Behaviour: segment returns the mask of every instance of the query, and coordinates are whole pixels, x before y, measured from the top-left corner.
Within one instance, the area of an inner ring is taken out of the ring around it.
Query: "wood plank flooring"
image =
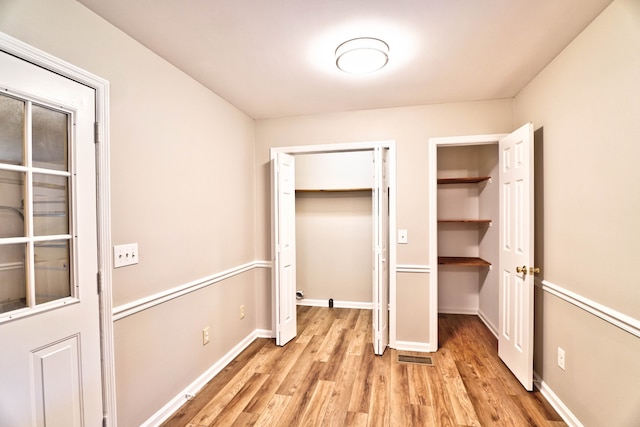
[[[440,349],[435,353],[415,353],[388,349],[383,356],[374,356],[371,338],[371,311],[365,310],[311,307],[298,306],[298,337],[284,347],[277,347],[272,339],[257,339],[203,388],[196,397],[179,409],[163,426],[168,427],[243,426],[560,426],[566,425],[539,392],[526,392],[498,357],[496,339],[476,316],[454,315],[439,315]],[[431,357],[433,365],[398,362],[399,354]]]

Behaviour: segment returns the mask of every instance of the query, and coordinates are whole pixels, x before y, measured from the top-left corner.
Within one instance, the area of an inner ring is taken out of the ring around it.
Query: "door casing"
[[[389,185],[390,192],[389,201],[390,206],[388,227],[389,249],[389,258],[388,262],[389,276],[389,347],[396,348],[396,241],[395,237],[396,221],[396,145],[395,141],[373,141],[369,142],[344,143],[302,146],[274,147],[271,149],[273,159],[273,152],[281,152],[292,155],[299,154],[316,154],[335,153],[355,151],[373,151],[376,147],[380,147],[388,149],[388,159]],[[273,334],[275,334],[276,328],[276,320],[274,316],[272,327]],[[271,309],[275,314],[275,306]],[[295,294],[290,297],[295,298]]]
[[[99,77],[14,38],[0,31],[0,50],[53,72],[83,84],[95,90],[96,100],[96,156],[97,190],[98,264],[100,295],[99,311],[100,315],[102,370],[104,426],[116,426],[116,407],[112,307],[112,262],[110,254],[111,240],[110,195],[109,184],[110,180],[109,151],[109,82]]]

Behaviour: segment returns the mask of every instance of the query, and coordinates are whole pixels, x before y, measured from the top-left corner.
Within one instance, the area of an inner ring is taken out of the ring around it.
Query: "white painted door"
[[[275,303],[275,314],[276,344],[282,346],[293,339],[296,335],[297,324],[296,319],[296,256],[295,233],[295,162],[293,156],[279,152],[273,152],[272,161],[272,211],[273,217],[272,232],[273,284]]]
[[[0,425],[63,427],[102,425],[102,404],[99,313],[97,283],[96,169],[94,137],[95,97],[92,89],[0,51],[0,198],[0,402]]]
[[[528,391],[533,389],[533,346],[534,280],[533,274],[534,240],[533,145],[533,124],[529,123],[499,141],[500,193],[500,242],[499,329],[499,356]]]
[[[387,148],[377,147],[374,149],[373,204],[373,315],[372,319],[374,350],[375,354],[382,355],[389,343],[389,270],[388,266],[389,256],[388,234],[389,214],[389,194],[387,152]]]

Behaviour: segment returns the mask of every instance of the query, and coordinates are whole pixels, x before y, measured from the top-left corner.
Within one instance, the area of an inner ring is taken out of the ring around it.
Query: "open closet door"
[[[273,286],[276,338],[276,345],[283,346],[296,336],[296,264],[295,233],[295,164],[293,156],[279,152],[274,152],[271,163],[272,171],[272,279]]]
[[[388,267],[389,253],[388,236],[389,214],[389,199],[388,166],[387,160],[388,148],[376,147],[374,151],[373,208],[373,317],[372,321],[373,331],[374,353],[382,356],[389,342],[389,314],[388,310],[389,300],[389,271]]]
[[[533,390],[533,352],[534,274],[533,262],[534,252],[534,241],[533,144],[533,124],[529,123],[499,141],[500,195],[500,249],[499,264],[501,269],[499,292],[499,339],[498,352],[500,357],[527,390]]]

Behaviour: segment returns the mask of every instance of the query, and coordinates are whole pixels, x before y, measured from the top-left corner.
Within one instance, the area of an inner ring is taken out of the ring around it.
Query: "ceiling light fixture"
[[[363,37],[349,40],[339,45],[335,51],[336,61],[336,66],[342,71],[353,74],[364,74],[374,72],[383,68],[388,63],[389,45],[380,39]]]

